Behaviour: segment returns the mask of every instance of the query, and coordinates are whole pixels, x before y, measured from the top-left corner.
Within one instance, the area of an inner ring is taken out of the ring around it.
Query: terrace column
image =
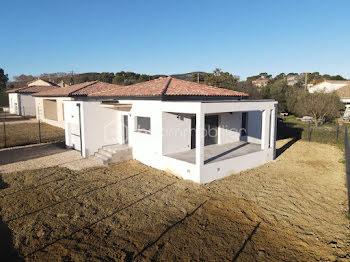
[[[273,159],[277,158],[276,157],[276,145],[277,127],[277,109],[277,105],[275,105],[274,109],[271,110],[271,123],[270,140],[270,147],[274,148],[273,149]]]
[[[201,106],[199,112],[196,113],[196,161],[197,177],[198,181],[196,182],[200,182],[200,177],[202,168],[204,165],[204,136],[205,116],[201,108]]]
[[[262,126],[261,143],[261,149],[264,150],[269,148],[270,134],[269,136],[270,126],[270,110],[263,110],[262,115]]]

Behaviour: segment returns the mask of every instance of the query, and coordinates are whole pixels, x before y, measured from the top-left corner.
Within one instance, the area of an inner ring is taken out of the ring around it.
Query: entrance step
[[[132,150],[131,146],[125,145],[116,144],[114,145],[110,145],[104,146],[97,151],[93,156],[94,159],[104,164],[105,165],[112,162],[116,163],[123,162],[128,160],[133,159]]]

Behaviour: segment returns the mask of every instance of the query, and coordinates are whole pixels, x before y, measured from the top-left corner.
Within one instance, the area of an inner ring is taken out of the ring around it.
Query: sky
[[[0,65],[11,78],[16,75],[25,74],[38,75],[42,73],[67,72],[72,70],[77,73],[130,71],[149,74],[172,74],[199,71],[209,72],[219,68],[242,78],[264,72],[275,75],[281,72],[317,72],[332,74],[339,74],[350,79],[350,1],[332,0],[289,0],[262,1],[246,0],[131,0],[127,1],[87,0],[54,1],[50,0],[0,0],[1,7],[0,24]]]

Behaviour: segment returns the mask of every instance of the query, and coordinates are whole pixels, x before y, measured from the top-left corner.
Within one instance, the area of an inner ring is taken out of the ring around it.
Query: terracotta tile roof
[[[117,88],[122,86],[120,86],[113,84],[102,82],[96,82],[94,83],[76,91],[71,94],[74,96],[86,96],[90,94],[101,92]]]
[[[349,84],[347,85],[346,85],[342,87],[337,90],[336,91],[336,92],[340,98],[350,98],[350,84]]]
[[[17,93],[35,93],[51,90],[58,88],[55,86],[31,86],[29,87],[25,87],[20,89],[15,92]]]
[[[267,82],[270,80],[268,79],[263,78],[259,78],[253,81],[251,82]]]
[[[44,97],[61,97],[82,96],[87,96],[91,94],[108,90],[113,89],[121,87],[120,86],[103,82],[96,81],[92,81],[90,82],[86,82],[70,86],[64,87],[55,88],[50,90],[34,94],[33,96]]]
[[[211,96],[234,97],[248,96],[248,94],[231,90],[209,86],[205,85],[169,77],[166,78],[161,78],[128,86],[119,86],[116,88],[111,88],[110,90],[91,94],[90,97],[127,97],[131,96],[140,97],[150,97],[173,96],[203,96],[207,97]]]
[[[23,89],[27,88],[27,86],[18,88],[11,89],[6,91],[6,93],[15,93],[20,90]]]
[[[86,82],[78,84],[65,87],[62,87],[56,88],[52,90],[40,92],[33,95],[34,96],[43,97],[47,96],[54,97],[67,97],[71,95],[72,93],[77,91],[81,89],[96,83],[96,81],[92,81],[94,82]]]

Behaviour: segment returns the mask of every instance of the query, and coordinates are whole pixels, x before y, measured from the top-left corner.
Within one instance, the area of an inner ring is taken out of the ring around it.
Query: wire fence
[[[346,172],[347,189],[348,195],[348,214],[350,214],[350,150],[348,134],[348,127],[346,124],[345,129],[344,143],[345,149],[345,154]]]
[[[20,116],[6,112],[2,111],[0,114],[0,148],[4,148],[18,146],[51,142],[64,142],[65,138],[65,134],[64,129],[53,126],[43,122],[35,118],[27,116]]]

